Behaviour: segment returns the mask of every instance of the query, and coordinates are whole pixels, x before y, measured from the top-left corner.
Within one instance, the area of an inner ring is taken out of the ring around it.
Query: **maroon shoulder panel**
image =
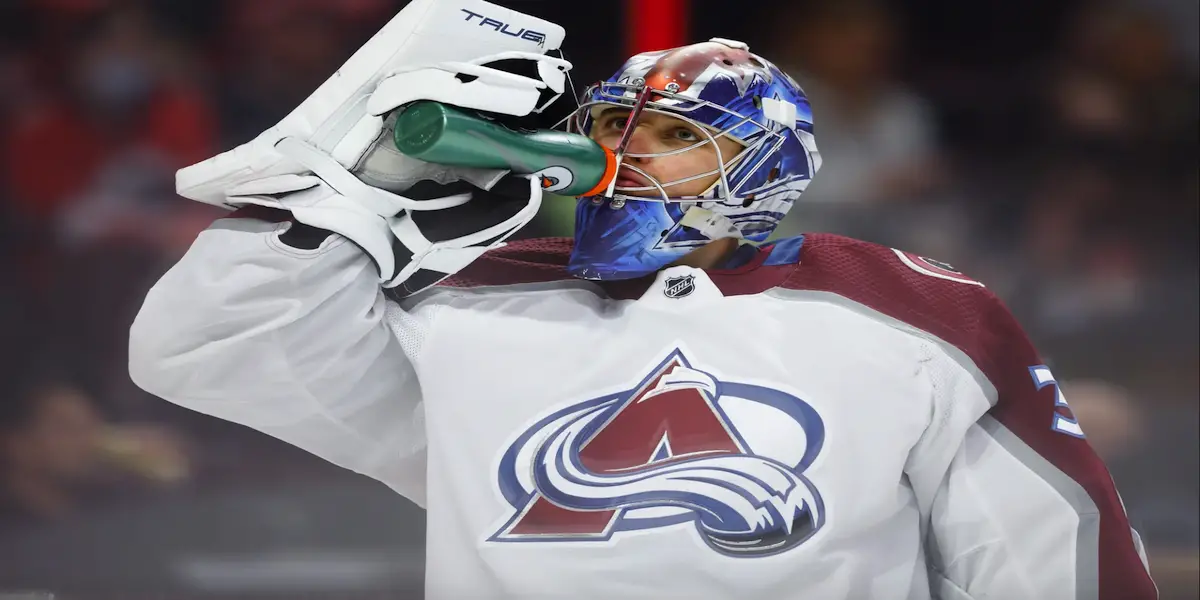
[[[832,292],[919,328],[957,346],[971,345],[985,337],[982,332],[986,325],[982,319],[988,308],[995,302],[994,297],[981,286],[952,281],[921,272],[907,265],[891,248],[832,234],[808,234],[801,249],[800,264],[781,285],[786,288]],[[973,358],[972,348],[962,348]]]
[[[996,387],[999,399],[990,414],[1034,450],[1085,489],[1097,507],[1101,520],[1099,547],[1100,600],[1156,598],[1155,589],[1138,556],[1125,513],[1106,467],[1085,440],[1052,429],[1063,407],[1058,406],[1055,385],[1037,386],[1030,369],[1044,363],[1011,312],[994,294],[946,265],[907,253],[901,258],[894,249],[834,235],[808,234],[800,254],[800,264],[782,286],[791,289],[831,292],[928,332],[963,351]]]
[[[438,285],[453,287],[471,287],[559,281],[573,279],[566,269],[573,242],[571,238],[557,237],[519,240],[487,253],[458,273]],[[760,293],[780,285],[795,268],[796,264],[769,266],[762,266],[771,253],[771,245],[761,248],[753,259],[744,265],[731,269],[713,269],[707,271],[714,284],[726,295],[743,295]],[[653,275],[636,279],[598,282],[601,288],[612,298],[625,299],[641,297],[653,279]]]
[[[438,285],[453,287],[471,287],[545,282],[571,279],[571,275],[565,271],[573,240],[563,237],[526,239],[511,242],[500,248],[488,252],[462,270],[443,281]]]

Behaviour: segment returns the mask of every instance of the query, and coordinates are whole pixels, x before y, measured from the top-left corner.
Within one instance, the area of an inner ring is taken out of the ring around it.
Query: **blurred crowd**
[[[941,0],[764,2],[746,18],[729,19],[727,3],[693,0],[692,38],[741,38],[797,78],[811,98],[824,167],[776,235],[830,230],[951,262],[1002,295],[1044,351],[1092,443],[1108,462],[1136,527],[1168,570],[1160,576],[1195,581],[1199,518],[1197,243],[1200,172],[1197,3],[1184,0],[969,3],[984,16],[969,16],[959,4]],[[128,328],[148,287],[222,211],[174,195],[174,171],[248,140],[287,114],[405,3],[400,0],[4,0],[0,13],[0,315],[0,583],[38,584],[35,567],[16,559],[36,539],[57,539],[69,547],[112,515],[155,514],[164,507],[195,506],[192,513],[131,521],[134,528],[195,521],[204,509],[196,500],[246,494],[226,510],[256,515],[252,499],[283,489],[354,489],[354,497],[406,502],[263,435],[188,412],[137,390],[125,368]],[[593,14],[575,15],[553,0],[502,3],[564,24],[577,83],[609,76],[626,53],[618,28],[633,3],[593,5]],[[556,198],[523,235],[570,235],[573,204]],[[405,526],[418,512],[397,512],[373,517]],[[300,517],[278,525],[280,532],[316,527]],[[231,541],[221,548],[250,553],[257,543]],[[333,538],[313,534],[308,546],[337,546]],[[147,543],[147,552],[186,552],[177,539],[169,550]],[[419,544],[419,533],[405,528],[406,544]]]

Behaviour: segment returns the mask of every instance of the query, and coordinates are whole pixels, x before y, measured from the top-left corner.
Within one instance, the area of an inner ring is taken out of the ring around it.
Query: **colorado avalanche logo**
[[[634,389],[568,406],[536,422],[511,445],[500,460],[498,476],[499,490],[512,509],[512,514],[488,542],[607,542],[625,532],[694,524],[701,539],[716,551],[729,556],[752,557],[787,551],[808,539],[824,524],[824,508],[820,495],[803,473],[821,452],[825,428],[815,409],[797,397],[766,387],[722,381],[692,367],[681,351],[675,350]]]

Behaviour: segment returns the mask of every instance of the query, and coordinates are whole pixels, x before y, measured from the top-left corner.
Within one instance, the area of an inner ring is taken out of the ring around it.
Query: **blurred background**
[[[423,512],[378,484],[250,430],[187,411],[139,391],[126,376],[127,331],[147,289],[220,211],[175,196],[173,171],[246,141],[288,113],[405,3],[393,0],[0,0],[0,353],[0,590],[55,591],[58,598],[420,598],[424,535]],[[778,234],[825,231],[851,235],[950,262],[986,284],[1007,301],[1045,354],[1091,442],[1108,463],[1135,527],[1142,533],[1164,598],[1197,598],[1198,494],[1198,210],[1200,191],[1198,4],[1195,0],[756,0],[634,0],[574,4],[557,0],[497,2],[563,24],[576,85],[607,77],[631,53],[719,37],[740,39],[796,77],[811,97],[824,167]],[[573,203],[558,198],[523,235],[570,235]]]

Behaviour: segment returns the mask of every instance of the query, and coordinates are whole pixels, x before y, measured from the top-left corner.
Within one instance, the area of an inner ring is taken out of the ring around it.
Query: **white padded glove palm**
[[[359,245],[378,265],[382,284],[403,294],[416,292],[459,270],[490,248],[496,247],[531,220],[540,206],[542,191],[537,178],[510,175],[505,172],[434,165],[401,155],[391,144],[392,111],[416,100],[432,100],[501,117],[524,117],[542,110],[564,92],[570,63],[546,54],[558,49],[566,32],[555,24],[478,0],[414,0],[363,46],[339,70],[281,122],[246,144],[176,173],[177,191],[186,198],[227,207],[258,205],[287,210],[293,221],[317,230],[338,233]],[[516,37],[489,30],[462,15],[484,13],[530,35]]]

